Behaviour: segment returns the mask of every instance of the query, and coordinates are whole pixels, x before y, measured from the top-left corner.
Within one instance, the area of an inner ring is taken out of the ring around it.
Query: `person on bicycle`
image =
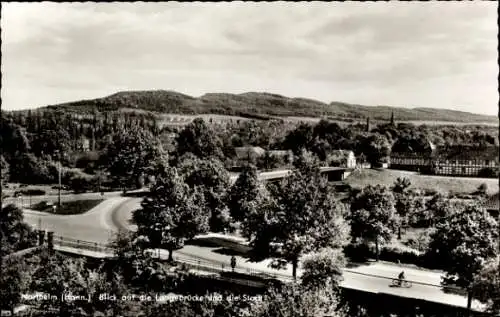
[[[405,274],[403,270],[399,275],[398,277],[399,281],[399,285],[401,286],[403,281],[405,280]]]

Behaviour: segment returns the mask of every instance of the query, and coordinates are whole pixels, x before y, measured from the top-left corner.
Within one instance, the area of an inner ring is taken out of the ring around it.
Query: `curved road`
[[[56,235],[93,242],[107,243],[119,229],[130,230],[135,230],[135,226],[130,223],[132,212],[140,207],[141,198],[117,197],[110,197],[86,213],[78,215],[56,215],[43,213],[30,210],[24,210],[25,221],[36,227],[40,225],[42,229],[54,231]],[[380,263],[374,263],[360,265],[353,268],[349,268],[344,271],[343,287],[379,293],[393,294],[398,296],[418,298],[434,302],[444,303],[456,306],[466,307],[466,297],[458,295],[444,293],[439,286],[442,273],[405,267],[404,271],[407,279],[414,282],[412,288],[397,288],[389,287],[392,278],[396,277],[403,268],[394,264]],[[204,247],[193,245],[188,245],[173,254],[177,254],[197,260],[209,261],[215,265],[230,265],[230,256],[215,252],[222,247]],[[290,265],[286,270],[275,270],[268,267],[269,261],[258,262],[250,262],[245,258],[237,256],[237,266],[241,269],[250,269],[292,276]],[[234,239],[222,235],[212,234],[203,236],[214,241],[214,237],[225,246],[235,244]],[[478,308],[482,306],[477,301],[472,304]]]

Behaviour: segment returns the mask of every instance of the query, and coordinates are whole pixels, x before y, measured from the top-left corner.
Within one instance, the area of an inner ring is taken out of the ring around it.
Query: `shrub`
[[[479,171],[478,174],[479,177],[483,177],[490,178],[497,177],[499,176],[499,172],[498,169],[491,168],[487,167],[489,168],[484,168]]]
[[[32,209],[39,211],[43,211],[49,208],[50,207],[48,203],[46,201],[42,201],[32,206]]]
[[[380,252],[379,257],[380,260],[396,263],[398,262],[406,264],[410,264],[429,269],[442,269],[438,262],[431,256],[427,253],[418,254],[418,253],[405,250],[395,247],[383,247]],[[375,251],[373,247],[368,246],[365,244],[351,244],[344,248],[344,253],[351,261],[358,262],[365,262],[366,260],[375,258]]]
[[[46,191],[39,189],[22,189],[24,190],[16,191],[14,194],[14,196],[18,196],[16,195],[20,194],[28,196],[32,196],[45,195],[46,193]]]

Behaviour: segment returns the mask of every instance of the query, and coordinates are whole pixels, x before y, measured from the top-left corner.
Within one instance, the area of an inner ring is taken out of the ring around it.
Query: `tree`
[[[430,215],[429,219],[431,226],[438,222],[442,221],[446,221],[451,215],[457,211],[452,204],[449,198],[445,195],[441,193],[436,193],[438,194],[433,195],[431,199],[427,201],[425,205],[426,205],[427,211]]]
[[[40,133],[36,134],[34,139],[31,143],[31,148],[34,154],[40,157],[45,155],[52,156],[57,153],[68,153],[71,148],[71,140],[70,136],[68,132],[62,128],[60,128],[53,130],[44,130]]]
[[[41,256],[40,261],[33,274],[30,289],[35,292],[39,292],[53,296],[57,296],[57,300],[46,300],[37,302],[40,309],[47,310],[52,310],[57,309],[60,316],[72,316],[83,310],[88,309],[88,305],[92,305],[86,300],[62,300],[61,296],[66,295],[81,296],[87,299],[89,294],[88,284],[89,273],[85,267],[83,259],[72,259],[57,255],[50,255],[46,253]]]
[[[2,184],[4,184],[8,182],[9,178],[9,165],[5,159],[3,155],[1,157],[0,155],[1,171],[1,180]]]
[[[446,272],[446,276],[444,279],[444,284],[453,284],[468,290],[469,291],[468,308],[470,308],[471,301],[470,290],[475,280],[475,276],[480,272],[488,261],[498,256],[498,245],[499,233],[498,223],[489,214],[486,210],[475,203],[469,203],[462,206],[461,210],[452,214],[445,219],[445,221],[441,221],[436,224],[436,231],[432,234],[428,253],[439,263],[441,263]]]
[[[387,162],[387,158],[389,157],[390,153],[390,144],[386,136],[378,134],[373,134],[363,139],[362,144],[362,151],[365,155],[367,160],[373,168],[379,166],[383,163]]]
[[[360,193],[356,195],[351,203],[351,213],[350,217],[351,227],[351,233],[353,238],[359,238],[364,241],[370,241],[375,243],[377,261],[379,254],[379,244],[383,244],[390,241],[393,233],[392,229],[395,221],[395,202],[393,194],[384,186],[378,185],[368,185]]]
[[[488,187],[486,183],[483,183],[479,185],[475,193],[474,194],[485,197],[487,195]]]
[[[287,263],[291,263],[293,268],[293,275],[296,279],[297,268],[300,257],[304,254],[326,248],[341,248],[347,243],[349,235],[349,229],[343,217],[344,213],[344,205],[337,201],[331,191],[326,179],[322,178],[318,168],[304,168],[294,171],[290,177],[286,178],[277,186],[270,190],[270,195],[261,200],[258,206],[253,207],[250,214],[243,224],[243,233],[251,242],[256,258],[266,258],[270,256],[274,258],[274,265],[281,268]]]
[[[259,168],[265,170],[270,170],[274,169],[278,167],[283,163],[281,158],[276,155],[271,154],[271,152],[267,151],[263,155],[258,158],[256,163]]]
[[[301,277],[302,283],[306,288],[322,288],[333,285],[333,286],[337,287],[339,282],[342,280],[342,269],[346,263],[344,255],[341,250],[325,249],[311,255],[305,258],[302,264],[303,269],[303,273]]]
[[[132,128],[134,129],[121,131],[113,135],[111,141],[107,147],[106,154],[103,158],[107,163],[107,169],[114,180],[123,187],[124,190],[131,187],[140,188],[139,179],[152,172],[152,165],[156,164],[159,160],[166,160],[165,154],[158,139],[149,132],[139,128]]]
[[[500,312],[500,267],[499,258],[489,261],[476,276],[472,287],[473,291],[473,295],[481,301],[487,304],[487,311],[493,313]]]
[[[177,155],[181,156],[187,153],[191,153],[200,158],[207,158],[212,157],[221,158],[223,157],[221,149],[222,147],[222,143],[220,139],[214,135],[214,132],[207,126],[202,118],[196,118],[180,132],[177,138]]]
[[[262,317],[272,316],[281,317],[316,317],[320,316],[343,317],[347,315],[343,308],[341,307],[337,292],[330,285],[323,288],[304,289],[300,284],[292,284],[284,286],[280,289],[271,289],[264,296],[263,301],[257,301],[252,303],[250,307],[243,316]]]
[[[257,169],[252,165],[246,165],[240,173],[234,184],[231,187],[228,197],[228,205],[232,218],[237,221],[242,221],[247,216],[244,211],[245,211],[244,204],[255,200],[259,193],[259,185]]]
[[[186,239],[194,238],[195,235],[208,231],[208,221],[210,213],[205,210],[203,193],[198,187],[190,188],[184,181],[175,168],[167,168],[156,180],[148,195],[141,203],[142,208],[133,212],[133,219],[138,227],[137,233],[148,238],[150,248],[166,248],[169,252],[169,260],[173,261],[172,254],[175,249],[182,247]]]
[[[1,267],[0,278],[0,297],[2,300],[0,303],[0,310],[8,310],[13,314],[15,308],[21,301],[21,295],[27,291],[27,283],[29,283],[29,278],[27,266],[23,258],[15,257],[10,257],[6,259]]]
[[[412,213],[414,199],[408,190],[411,185],[411,183],[409,179],[405,177],[403,178],[398,177],[393,186],[392,191],[394,195],[395,201],[395,206],[398,218],[398,239],[401,239],[401,231],[402,227],[408,225],[409,217]]]
[[[230,222],[229,211],[225,203],[226,199],[227,191],[230,185],[230,180],[229,175],[223,164],[216,158],[201,159],[189,156],[181,161],[179,165],[179,171],[185,182],[191,189],[198,188],[202,193],[205,199],[204,209],[209,211],[210,215],[209,225],[211,230],[216,232],[221,231],[228,227]]]
[[[36,238],[35,234],[31,228],[24,220],[22,210],[12,204],[3,207],[0,214],[0,234],[1,238],[0,251],[0,256],[4,256],[8,254],[16,251],[34,246],[36,243]]]
[[[398,177],[394,183],[392,190],[393,192],[398,194],[402,194],[406,193],[410,186],[411,186],[411,182],[409,178],[405,177]]]
[[[304,150],[309,150],[313,140],[313,127],[309,124],[302,123],[295,129],[290,131],[286,136],[283,142],[284,148],[290,150],[296,155],[300,154]]]

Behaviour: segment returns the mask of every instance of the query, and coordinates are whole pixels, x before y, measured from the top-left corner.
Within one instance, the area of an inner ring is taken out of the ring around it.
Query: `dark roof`
[[[457,145],[459,146],[438,147],[434,153],[435,158],[458,160],[472,160],[476,159],[493,160],[498,160],[499,156],[499,147],[497,146],[480,147],[465,145]]]
[[[435,151],[436,147],[429,139],[425,139],[425,144],[424,149],[420,150],[413,148],[411,142],[408,144],[403,144],[399,142],[401,141],[396,141],[393,145],[391,149],[391,155],[400,156],[408,156],[406,155],[416,156],[429,155]],[[422,145],[414,144],[413,145],[419,148],[422,148]]]
[[[499,195],[500,193],[496,193],[488,198],[485,203],[485,205],[486,209],[490,210],[494,210],[498,211],[500,207],[500,200]]]

